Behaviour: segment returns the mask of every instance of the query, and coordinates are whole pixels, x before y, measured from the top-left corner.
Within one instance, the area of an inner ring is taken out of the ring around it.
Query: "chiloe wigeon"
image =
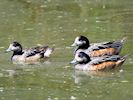
[[[76,54],[74,60],[70,62],[70,63],[75,65],[75,69],[86,71],[95,71],[104,70],[108,70],[115,69],[117,67],[122,65],[123,64],[127,57],[127,55],[122,57],[118,55],[108,56],[97,57],[94,59],[93,60],[91,59],[90,58],[87,54],[83,52],[80,52]]]
[[[109,56],[114,55],[118,55],[120,52],[124,42],[126,39],[126,38],[121,39],[123,40],[115,41],[111,41],[107,42],[97,43],[90,44],[90,43],[87,37],[81,35],[81,36],[76,37],[74,43],[70,46],[77,46],[76,51],[75,49],[75,54],[82,51],[83,52],[87,53],[89,56],[90,57],[96,57],[108,55]]]
[[[48,46],[39,46],[31,48],[25,49],[23,51],[22,45],[21,44],[17,42],[14,42],[10,44],[8,49],[5,51],[8,52],[13,51],[13,54],[11,58],[12,61],[21,61],[25,62],[32,61],[37,61],[41,59],[41,58],[45,58],[49,57],[52,53],[53,52],[53,48],[49,48]]]

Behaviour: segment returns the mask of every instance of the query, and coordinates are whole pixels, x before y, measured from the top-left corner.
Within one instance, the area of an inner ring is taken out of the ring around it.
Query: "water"
[[[132,47],[133,39],[132,41],[133,35],[132,36],[133,30],[133,1],[129,0],[109,0],[111,1],[103,0],[63,0],[65,1],[59,0],[0,0],[0,54],[0,100],[87,100],[91,99],[92,100],[126,100],[132,100],[133,96],[133,77],[132,79],[133,73],[133,55],[132,57],[133,51]],[[129,54],[129,57],[122,67],[122,70],[118,71],[106,72],[91,72],[91,73],[79,71],[75,71],[71,65],[69,65],[69,61],[71,61],[73,56],[73,50],[70,46],[74,40],[74,38],[81,34],[87,36],[91,42],[99,42],[113,40],[117,40],[122,38],[126,36],[128,39],[123,48],[121,55]],[[24,48],[29,47],[35,46],[38,44],[46,44],[52,47],[55,47],[55,51],[53,55],[46,62],[33,65],[26,65],[14,64],[10,61],[10,57],[12,53],[3,53],[12,41],[17,41],[21,42]]]

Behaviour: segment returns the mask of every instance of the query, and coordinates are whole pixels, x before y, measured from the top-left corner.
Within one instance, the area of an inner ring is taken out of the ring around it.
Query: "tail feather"
[[[118,60],[116,64],[119,66],[121,66],[125,61],[128,57],[128,55],[123,56],[119,61]]]
[[[126,55],[121,58],[122,60],[126,60],[127,59],[129,55]]]
[[[54,50],[54,48],[47,48],[46,52],[44,53],[44,57],[49,57],[51,55]]]

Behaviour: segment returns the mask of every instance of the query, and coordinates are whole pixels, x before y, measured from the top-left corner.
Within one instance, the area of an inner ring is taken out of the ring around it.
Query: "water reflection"
[[[76,70],[72,73],[74,74],[72,75],[74,79],[74,82],[77,84],[87,83],[89,80],[94,79],[94,80],[101,79],[107,79],[114,78],[115,79],[117,77],[121,77],[121,75],[123,72],[123,70],[118,70],[120,71],[116,70],[118,71],[114,70],[116,71],[105,71],[107,72],[103,71],[82,71]]]
[[[67,99],[92,100],[101,100],[106,99],[110,100],[115,99],[124,100],[128,99],[130,100],[133,96],[132,79],[133,73],[132,60],[133,56],[131,55],[124,64],[126,65],[123,68],[124,72],[87,72],[77,71],[71,72],[74,70],[67,64],[72,58],[72,51],[70,47],[69,47],[75,37],[81,34],[87,36],[93,43],[98,42],[106,41],[115,39],[116,40],[121,38],[125,36],[129,37],[127,42],[125,44],[121,54],[133,53],[132,43],[133,31],[133,0],[109,0],[111,1],[103,0],[51,0],[1,0],[0,5],[0,38],[0,59],[1,67],[0,74],[0,93],[1,99],[12,100],[45,100],[49,98],[52,99]],[[33,46],[37,44],[46,44],[57,47],[54,54],[50,60],[50,64],[46,62],[39,64],[32,65],[26,64],[28,65],[13,64],[10,59],[10,54],[3,53],[4,49],[8,47],[8,44],[15,40],[17,40],[24,44],[24,47],[29,47]]]
[[[51,61],[50,60],[46,58],[47,59],[42,59],[39,61],[30,61],[26,62],[22,61],[13,61],[13,64],[19,64],[25,66],[32,65],[36,66],[44,64],[48,64],[46,65],[51,64]]]

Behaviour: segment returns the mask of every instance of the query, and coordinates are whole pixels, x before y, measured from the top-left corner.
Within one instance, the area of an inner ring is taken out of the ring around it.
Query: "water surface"
[[[110,100],[131,100],[133,97],[133,56],[132,57],[133,51],[132,45],[133,41],[133,1],[129,0],[72,0],[7,0],[0,0],[0,65],[0,99],[3,100],[76,100],[101,100],[105,99]],[[122,67],[122,70],[118,71],[106,72],[89,72],[75,71],[71,65],[69,65],[69,61],[71,61],[73,57],[73,50],[70,46],[74,40],[74,38],[81,34],[87,36],[91,42],[99,42],[122,39],[124,37],[128,37],[128,38],[122,50],[121,55],[129,54],[129,57]],[[18,41],[22,44],[24,48],[29,47],[35,46],[39,44],[46,44],[52,47],[55,47],[55,51],[51,58],[43,63],[39,63],[34,65],[27,65],[13,64],[10,59],[11,53],[3,53],[12,41]]]

